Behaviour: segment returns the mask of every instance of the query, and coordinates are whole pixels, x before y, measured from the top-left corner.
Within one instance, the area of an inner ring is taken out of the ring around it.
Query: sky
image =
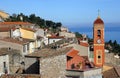
[[[111,39],[112,40],[117,40],[120,44],[120,40],[118,35],[115,34],[120,34],[120,8],[119,10],[120,4],[120,0],[33,0],[1,0],[0,3],[0,10],[2,10],[10,14],[11,16],[14,12],[15,13],[17,14],[22,13],[26,15],[35,14],[35,15],[40,17],[46,20],[51,20],[55,22],[61,22],[63,26],[64,26],[68,27],[70,31],[75,32],[79,32],[87,35],[92,38],[92,29],[94,20],[97,18],[98,14],[98,9],[100,12],[99,11],[100,16],[104,22],[105,30],[105,40],[107,41]]]
[[[26,15],[35,14],[40,17],[47,20],[51,20],[56,22],[60,22],[65,26],[71,27],[78,26],[78,27],[85,26],[91,26],[96,18],[97,18],[98,14],[98,10],[100,10],[100,15],[102,19],[103,19],[106,24],[120,24],[119,19],[120,21],[120,8],[119,10],[120,4],[119,6],[120,0],[33,0],[3,0],[1,1],[0,2],[0,10],[2,10],[10,14],[11,16],[14,13],[19,14],[17,13],[22,13]]]

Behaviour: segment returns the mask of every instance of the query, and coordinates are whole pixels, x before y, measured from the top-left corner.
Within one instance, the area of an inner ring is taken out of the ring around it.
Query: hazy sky
[[[17,13],[15,14],[22,13],[26,15],[29,15],[33,13],[40,17],[44,19],[56,21],[54,22],[61,22],[64,24],[62,25],[70,26],[68,25],[73,26],[77,25],[84,26],[89,24],[93,24],[93,22],[96,18],[98,14],[98,8],[100,11],[100,15],[102,19],[103,19],[105,23],[113,23],[118,24],[120,20],[120,0],[1,0],[0,3],[0,10],[4,10],[6,12],[10,14]]]

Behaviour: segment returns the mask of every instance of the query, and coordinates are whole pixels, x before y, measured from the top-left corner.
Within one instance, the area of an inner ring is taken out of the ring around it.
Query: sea
[[[105,40],[106,42],[110,40],[114,41],[114,40],[118,41],[116,42],[120,44],[120,26],[105,26]],[[93,27],[91,26],[86,26],[78,27],[80,26],[76,26],[72,27],[67,27],[69,28],[71,32],[79,32],[81,34],[86,34],[89,38],[93,38]]]

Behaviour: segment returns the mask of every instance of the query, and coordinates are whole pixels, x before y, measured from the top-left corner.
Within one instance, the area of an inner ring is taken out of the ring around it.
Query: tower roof
[[[97,17],[97,18],[94,22],[94,24],[104,24],[103,20],[99,17]]]

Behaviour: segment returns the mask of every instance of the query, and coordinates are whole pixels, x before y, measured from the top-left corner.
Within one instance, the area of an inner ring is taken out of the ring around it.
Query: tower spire
[[[100,18],[100,10],[98,8],[98,18]]]

